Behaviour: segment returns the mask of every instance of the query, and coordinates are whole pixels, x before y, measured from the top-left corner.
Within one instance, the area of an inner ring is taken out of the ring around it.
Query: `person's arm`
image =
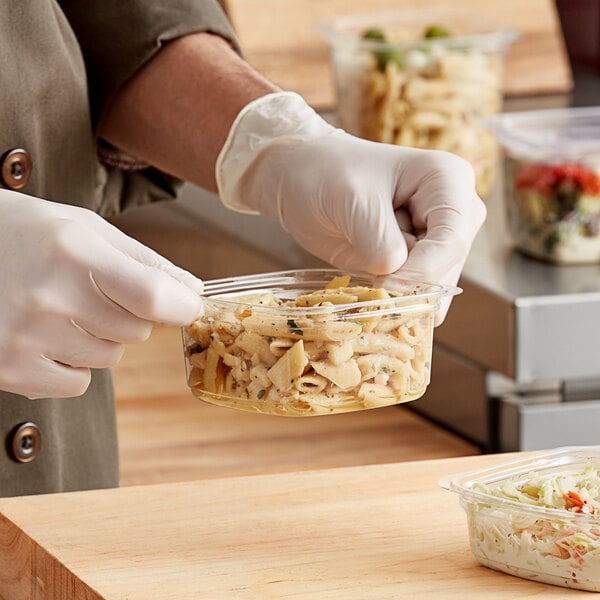
[[[236,116],[244,106],[258,97],[277,91],[277,87],[250,67],[223,38],[207,33],[196,33],[181,37],[168,43],[122,87],[101,116],[97,133],[115,146],[173,175],[216,192],[215,171],[216,160]]]
[[[347,272],[366,271],[375,274],[395,273],[423,282],[456,284],[475,236],[486,215],[485,206],[476,193],[473,167],[456,155],[445,152],[410,148],[366,141],[329,125],[297,94],[279,91],[249,66],[222,40],[208,34],[191,34],[168,44],[119,91],[102,118],[99,133],[117,146],[174,175],[212,190],[217,189],[222,203],[234,210],[275,216],[302,247],[331,264]]]

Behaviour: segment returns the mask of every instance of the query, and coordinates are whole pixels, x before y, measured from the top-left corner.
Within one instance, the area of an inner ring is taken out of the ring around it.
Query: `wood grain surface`
[[[475,600],[590,597],[589,593],[572,591],[516,578],[479,566],[470,555],[465,516],[455,495],[438,487],[438,478],[507,460],[508,456],[483,456],[209,480],[194,482],[0,500],[0,594],[1,598],[140,600],[311,599],[396,599],[418,598]]]
[[[334,16],[395,10],[426,10],[432,8],[448,8],[491,19],[516,30],[521,36],[509,49],[506,56],[505,91],[506,95],[525,95],[569,91],[573,86],[572,76],[559,19],[553,0],[452,0],[371,0],[367,3],[360,0],[223,0],[223,4],[233,23],[248,61],[282,88],[297,91],[316,109],[331,109],[335,104],[335,92],[329,60],[329,48],[316,28],[319,21]]]

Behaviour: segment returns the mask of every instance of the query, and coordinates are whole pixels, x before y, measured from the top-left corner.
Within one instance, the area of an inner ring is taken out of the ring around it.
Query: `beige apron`
[[[0,3],[0,186],[50,200],[87,207],[109,218],[131,206],[176,197],[177,181],[153,168],[128,171],[105,167],[98,158],[94,124],[103,106],[126,80],[158,51],[162,42],[196,31],[208,31],[221,35],[237,47],[232,31],[216,0],[104,0],[96,2],[41,0],[23,0]],[[0,450],[0,496],[20,495],[118,486],[118,458],[114,403],[109,371],[93,371],[92,383],[82,398],[32,400],[0,391],[0,434],[4,442]]]

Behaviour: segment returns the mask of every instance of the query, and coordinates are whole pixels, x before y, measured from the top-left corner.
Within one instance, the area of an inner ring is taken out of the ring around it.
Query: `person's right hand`
[[[179,326],[191,323],[201,311],[202,282],[120,231],[90,210],[39,199],[15,192],[0,190],[0,389],[33,398],[80,396],[90,383],[90,369],[113,367],[122,356],[124,344],[140,342],[149,337],[154,321]]]

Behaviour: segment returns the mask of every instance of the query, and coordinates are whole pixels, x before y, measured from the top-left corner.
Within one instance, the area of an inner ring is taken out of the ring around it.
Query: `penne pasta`
[[[433,318],[426,301],[422,311],[415,313],[412,299],[404,303],[411,309],[404,313],[392,303],[394,296],[384,289],[350,285],[350,277],[336,277],[323,289],[301,294],[291,299],[280,298],[271,293],[247,295],[241,298],[237,309],[207,306],[204,315],[184,331],[189,370],[188,383],[196,395],[216,403],[270,413],[290,415],[325,414],[388,405],[420,397],[428,384]],[[298,309],[299,315],[289,311],[278,314],[264,309],[269,307]],[[341,313],[338,307],[348,304]]]

